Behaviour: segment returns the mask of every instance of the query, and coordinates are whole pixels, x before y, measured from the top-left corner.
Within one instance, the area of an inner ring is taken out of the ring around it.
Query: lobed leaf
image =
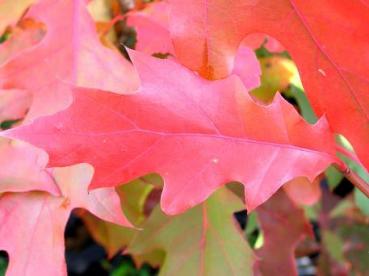
[[[50,156],[50,166],[65,166],[80,162],[86,162],[94,166],[95,172],[91,188],[111,187],[153,172],[161,174],[165,182],[161,202],[164,212],[172,214],[179,213],[203,201],[219,187],[233,180],[241,182],[245,185],[246,206],[251,211],[266,200],[287,181],[299,176],[304,176],[312,180],[332,162],[338,162],[334,154],[334,141],[324,119],[312,126],[305,122],[292,106],[279,97],[269,106],[260,105],[254,102],[248,94],[239,78],[235,76],[219,81],[207,81],[173,61],[157,59],[131,50],[131,58],[141,78],[141,89],[134,95],[126,96],[76,88],[74,101],[69,108],[54,115],[36,120],[31,124],[9,130],[3,135],[27,141],[46,150]]]

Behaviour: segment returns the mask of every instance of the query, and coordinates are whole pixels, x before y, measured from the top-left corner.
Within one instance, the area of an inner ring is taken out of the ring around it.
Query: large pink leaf
[[[17,88],[29,90],[34,94],[33,102],[29,112],[28,119],[34,118],[41,115],[50,114],[67,106],[71,96],[71,86],[80,86],[105,90],[120,93],[129,93],[137,88],[137,78],[131,65],[119,53],[105,47],[100,43],[92,20],[86,9],[84,0],[64,0],[50,1],[43,0],[34,5],[26,15],[45,24],[47,32],[42,41],[33,47],[23,51],[11,59],[0,68],[0,85],[4,88]]]
[[[266,33],[278,39],[288,50],[298,67],[309,98],[319,115],[325,113],[334,131],[345,135],[350,141],[365,165],[369,168],[369,153],[367,141],[369,140],[369,94],[367,88],[369,84],[369,30],[368,25],[369,5],[363,1],[341,0],[312,1],[300,0],[229,0],[206,0],[196,1],[170,0],[170,25],[176,56],[183,64],[210,79],[226,77],[232,70],[237,49],[246,35],[256,32]]]
[[[66,110],[52,116],[41,118],[34,123],[10,130],[5,135],[25,140],[45,149],[49,153],[52,166],[63,166],[79,162],[86,162],[94,165],[95,173],[91,187],[115,186],[148,173],[155,172],[161,174],[165,181],[161,204],[164,210],[172,214],[181,212],[203,201],[218,187],[232,180],[237,180],[244,183],[247,208],[252,209],[266,200],[284,183],[298,176],[305,176],[312,180],[330,164],[335,161],[332,135],[323,118],[314,126],[307,124],[292,107],[279,96],[268,106],[259,105],[251,99],[239,78],[235,76],[219,81],[207,81],[173,61],[157,59],[138,52],[131,52],[131,56],[142,83],[137,95],[125,96],[86,90],[76,90],[74,103]]]
[[[8,252],[10,260],[6,275],[12,276],[27,275],[66,275],[66,269],[64,259],[64,229],[70,213],[73,208],[85,208],[97,216],[105,220],[122,225],[131,225],[122,214],[119,198],[114,189],[110,188],[101,189],[88,193],[87,188],[91,178],[92,170],[84,165],[77,166],[60,169],[52,169],[62,192],[62,197],[55,197],[48,194],[39,192],[21,193],[5,193],[0,198],[0,236],[4,238],[0,239],[0,248]]]

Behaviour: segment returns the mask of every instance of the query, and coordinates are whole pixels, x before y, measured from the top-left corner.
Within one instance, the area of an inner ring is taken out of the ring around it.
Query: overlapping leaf
[[[85,165],[79,165],[72,168],[53,169],[53,173],[62,193],[61,197],[55,197],[47,193],[40,192],[18,193],[6,193],[0,196],[0,237],[0,249],[6,250],[9,255],[10,260],[6,275],[66,275],[66,269],[64,259],[64,229],[71,211],[75,208],[85,208],[102,219],[119,224],[129,226],[130,224],[121,212],[119,198],[114,189],[106,188],[87,193],[87,188],[93,171]]]
[[[350,141],[365,165],[369,167],[369,153],[367,141],[369,140],[369,97],[367,91],[369,75],[369,57],[366,53],[369,45],[369,31],[368,27],[369,7],[364,1],[336,0],[323,1],[285,0],[238,1],[210,0],[194,1],[170,0],[170,16],[169,23],[176,56],[183,64],[210,79],[226,77],[232,70],[236,51],[245,36],[256,31],[266,33],[278,39],[287,49],[296,63],[301,75],[303,84],[318,115],[325,113],[331,126],[335,132],[344,134]]]
[[[42,22],[46,28],[46,36],[36,45],[21,52],[0,67],[0,86],[4,88],[15,88],[29,90],[33,95],[33,101],[28,115],[28,119],[55,112],[67,106],[71,99],[71,87],[80,86],[100,89],[120,93],[129,93],[137,87],[137,78],[129,62],[112,50],[104,47],[99,41],[94,24],[86,9],[84,0],[63,0],[53,1],[41,0],[30,9],[26,17]]]

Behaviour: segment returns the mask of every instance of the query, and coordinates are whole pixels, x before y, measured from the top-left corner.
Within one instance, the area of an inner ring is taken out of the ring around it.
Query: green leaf
[[[369,216],[369,200],[367,196],[363,194],[360,190],[356,189],[355,188],[354,195],[354,199],[357,206],[362,212],[364,214],[367,216]]]
[[[145,202],[148,196],[155,186],[161,186],[162,182],[161,178],[157,175],[151,174],[130,182],[130,183],[122,185],[117,188],[117,191],[121,199],[122,204],[122,208],[124,212],[127,217],[133,224],[138,225],[145,219],[144,208]]]
[[[291,84],[288,89],[285,93],[289,96],[291,97],[292,96],[296,101],[300,110],[301,115],[303,116],[306,121],[312,124],[316,122],[317,122],[317,117],[313,110],[309,101],[305,93],[302,89],[302,87],[297,86],[293,84]]]
[[[156,208],[148,220],[143,226],[144,230],[138,233],[135,239],[126,251],[132,254],[143,254],[151,251],[154,249],[161,249],[165,251],[166,255],[163,266],[161,267],[160,275],[174,275],[178,276],[197,275],[252,275],[253,254],[242,234],[233,217],[233,213],[244,208],[242,201],[233,193],[227,189],[224,188],[219,190],[203,204],[192,209],[183,214],[173,217],[169,217],[163,214],[159,208]]]
[[[338,232],[343,240],[345,241],[346,245],[344,248],[344,255],[349,261],[352,265],[352,269],[355,274],[353,275],[367,275],[369,268],[369,264],[368,260],[369,256],[369,245],[368,224],[356,224],[354,225],[346,225],[341,227]]]
[[[323,243],[330,256],[336,261],[340,263],[344,262],[344,256],[342,250],[344,243],[339,236],[332,232],[328,230],[324,230],[322,233],[322,237]]]
[[[8,262],[5,257],[1,256],[0,257],[0,276],[5,276],[5,274],[8,264]]]
[[[152,275],[150,272],[149,268],[146,266],[145,266],[138,270],[134,266],[131,262],[124,261],[123,263],[122,263],[109,274],[112,276],[150,276]]]
[[[329,186],[332,190],[341,182],[343,178],[343,174],[336,168],[334,166],[329,166],[325,172],[325,175]]]

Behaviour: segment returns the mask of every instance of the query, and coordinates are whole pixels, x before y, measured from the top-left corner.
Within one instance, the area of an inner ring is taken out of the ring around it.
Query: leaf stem
[[[349,181],[364,194],[369,198],[369,184],[366,182],[358,175],[347,166],[343,169],[342,166],[338,165],[335,165],[338,170],[340,170]]]
[[[356,155],[356,154],[341,146],[337,145],[336,144],[336,148],[337,152],[342,154],[346,156],[356,162],[361,166],[363,166],[361,162]]]

